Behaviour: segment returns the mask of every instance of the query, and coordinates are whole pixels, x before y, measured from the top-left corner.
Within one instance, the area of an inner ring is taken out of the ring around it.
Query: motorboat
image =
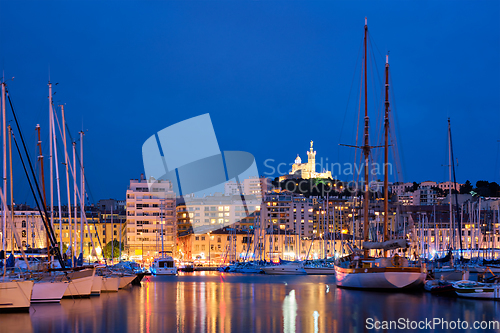
[[[164,256],[166,257],[155,258],[150,268],[152,274],[157,275],[176,275],[177,273],[177,267],[176,267],[174,259],[170,256]]]
[[[500,284],[484,283],[474,281],[466,280],[463,280],[453,283],[456,295],[460,297],[478,299],[500,299]]]
[[[266,274],[275,275],[302,275],[307,274],[303,266],[303,262],[297,261],[293,261],[295,262],[287,262],[281,263],[277,265],[272,265],[264,267],[262,267],[262,269]]]

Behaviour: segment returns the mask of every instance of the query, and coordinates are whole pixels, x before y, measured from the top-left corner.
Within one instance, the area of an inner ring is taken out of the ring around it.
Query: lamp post
[[[210,255],[211,247],[211,238],[210,233],[212,232],[208,232],[207,235],[208,235],[209,243],[208,256],[209,266],[211,266],[211,259]]]

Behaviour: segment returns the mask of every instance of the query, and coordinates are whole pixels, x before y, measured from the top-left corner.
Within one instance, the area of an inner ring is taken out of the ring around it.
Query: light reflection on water
[[[145,333],[164,332],[365,332],[365,320],[370,317],[379,320],[395,320],[405,318],[418,321],[436,317],[448,320],[499,320],[500,302],[459,299],[433,296],[425,293],[407,294],[397,294],[337,289],[332,276],[278,276],[256,275],[232,275],[214,272],[199,272],[169,277],[150,277],[145,280],[142,287],[132,287],[116,293],[110,293],[88,299],[65,299],[59,304],[41,304],[32,306],[29,314],[0,314],[0,332],[140,332]]]

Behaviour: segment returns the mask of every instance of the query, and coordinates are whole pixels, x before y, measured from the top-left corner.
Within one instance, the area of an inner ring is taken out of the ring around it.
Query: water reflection
[[[394,320],[405,318],[418,321],[436,317],[454,321],[458,319],[472,322],[478,320],[498,320],[495,316],[500,309],[500,302],[459,299],[433,296],[425,293],[407,294],[395,294],[336,289],[332,276],[292,276],[232,275],[207,272],[169,277],[151,277],[145,280],[142,287],[136,287],[87,299],[65,299],[59,304],[41,304],[32,306],[29,314],[0,314],[0,332],[111,332],[115,331],[126,332],[300,332],[364,332],[367,317],[377,320]]]
[[[295,333],[295,328],[297,312],[297,304],[295,296],[295,290],[291,290],[289,294],[284,299],[282,308],[283,310],[283,324],[285,333]]]

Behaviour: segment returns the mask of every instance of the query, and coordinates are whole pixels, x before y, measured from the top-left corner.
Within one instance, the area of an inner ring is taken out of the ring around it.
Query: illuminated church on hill
[[[306,179],[317,178],[332,178],[331,171],[322,172],[316,172],[316,165],[315,161],[316,151],[313,150],[313,140],[310,143],[310,149],[307,153],[308,160],[307,163],[303,163],[299,155],[298,154],[292,167],[290,174],[279,177],[280,181],[287,179],[298,178]]]

